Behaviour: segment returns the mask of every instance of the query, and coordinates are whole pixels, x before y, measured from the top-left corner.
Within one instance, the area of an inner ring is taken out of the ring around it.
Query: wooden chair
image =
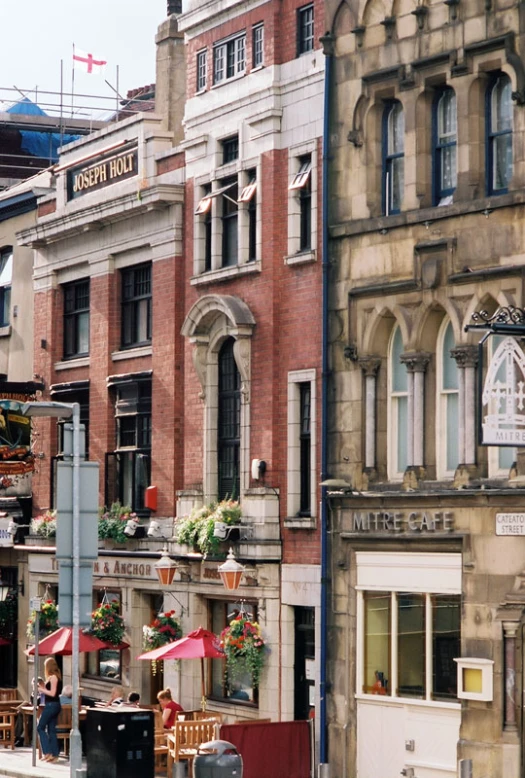
[[[67,757],[69,753],[70,731],[72,727],[72,705],[63,704],[57,720],[57,737],[60,747],[62,744],[64,755]]]
[[[18,698],[18,692],[16,688],[0,688],[0,701],[16,701]]]
[[[211,710],[205,711],[200,710],[198,711],[193,711],[191,720],[196,721],[200,721],[204,720],[213,719],[222,724],[222,714]],[[185,715],[184,713],[180,715]]]
[[[15,747],[15,729],[16,713],[13,711],[0,711],[0,744],[6,748],[10,747],[13,751]]]
[[[154,765],[155,773],[163,771],[168,762],[168,742],[167,738],[169,730],[165,730],[162,715],[162,711],[155,709],[154,712]],[[168,772],[168,778],[170,775]]]
[[[168,776],[172,776],[173,762],[188,761],[188,776],[191,778],[193,770],[193,759],[197,754],[199,746],[216,738],[216,732],[219,726],[219,721],[216,719],[208,719],[199,721],[176,721],[172,731],[168,732],[167,742],[168,744]]]

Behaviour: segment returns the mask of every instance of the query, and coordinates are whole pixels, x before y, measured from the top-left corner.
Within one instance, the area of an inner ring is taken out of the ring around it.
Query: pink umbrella
[[[205,702],[205,688],[204,665],[204,658],[224,658],[224,654],[220,647],[219,638],[213,633],[200,627],[178,640],[147,652],[139,656],[138,659],[155,660],[197,658],[201,658],[201,671],[202,691],[203,705]]]
[[[68,627],[61,627],[46,637],[39,641],[39,655],[72,655],[72,628]],[[102,641],[86,632],[80,631],[79,636],[79,652],[88,652],[100,650],[108,647],[108,644]],[[25,651],[26,655],[34,655],[35,646],[33,646]]]

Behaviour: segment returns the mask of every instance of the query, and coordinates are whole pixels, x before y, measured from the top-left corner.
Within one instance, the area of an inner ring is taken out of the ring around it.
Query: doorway
[[[315,716],[315,612],[313,607],[306,607],[296,606],[295,611],[295,640],[294,663],[294,720],[306,720]]]

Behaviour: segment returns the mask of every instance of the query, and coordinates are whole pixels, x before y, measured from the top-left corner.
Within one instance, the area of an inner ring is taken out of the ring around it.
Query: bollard
[[[87,772],[86,768],[76,769],[76,778],[86,778],[87,774]]]
[[[182,761],[174,762],[172,772],[172,778],[186,778],[186,762]]]
[[[472,770],[472,759],[460,759],[459,762],[459,778],[472,778],[473,773]]]

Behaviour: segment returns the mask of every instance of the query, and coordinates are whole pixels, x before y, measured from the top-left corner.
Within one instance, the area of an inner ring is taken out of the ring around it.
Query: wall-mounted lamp
[[[133,537],[136,535],[138,528],[140,524],[138,520],[134,518],[130,518],[127,522],[125,527],[123,531],[125,535],[129,537]]]
[[[238,589],[245,568],[235,559],[234,553],[232,548],[230,548],[226,561],[217,568],[224,586],[228,591],[232,591]]]
[[[147,535],[149,538],[160,539],[167,539],[164,529],[160,523],[155,520],[151,520],[147,531]]]
[[[175,562],[169,555],[167,547],[165,546],[162,551],[160,560],[156,563],[154,565],[160,583],[164,586],[168,586],[172,584],[177,566]]]

